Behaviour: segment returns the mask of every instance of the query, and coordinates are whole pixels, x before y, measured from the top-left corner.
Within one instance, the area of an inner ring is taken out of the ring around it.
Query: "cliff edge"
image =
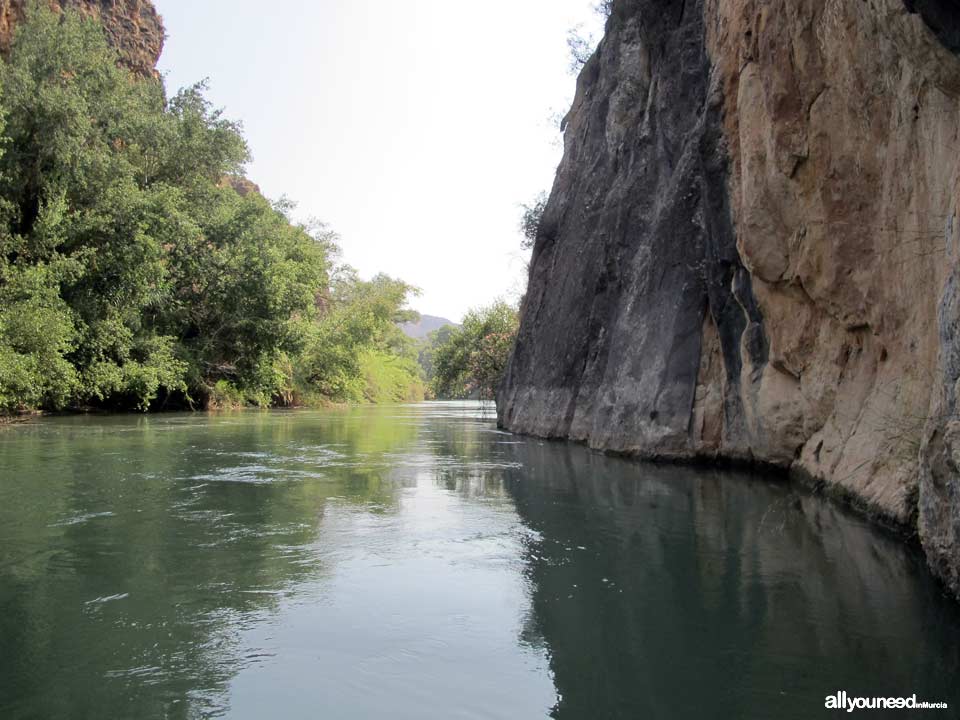
[[[933,569],[960,594],[960,339],[958,178],[960,143],[960,11],[948,0],[615,0],[602,43],[580,74],[564,137],[564,153],[534,248],[518,340],[498,399],[500,425],[513,431],[583,441],[591,446],[653,459],[724,458],[772,463],[812,479],[884,520],[918,531]]]

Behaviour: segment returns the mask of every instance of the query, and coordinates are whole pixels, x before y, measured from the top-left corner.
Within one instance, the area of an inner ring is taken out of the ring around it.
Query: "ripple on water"
[[[187,480],[194,481],[221,483],[264,484],[284,483],[307,480],[322,479],[326,477],[324,473],[315,471],[282,467],[272,467],[264,465],[243,465],[237,466],[220,468],[211,473],[204,473],[191,476]]]
[[[61,527],[75,525],[87,522],[94,519],[104,517],[110,517],[115,514],[110,511],[103,511],[101,512],[93,512],[77,514],[51,524],[47,527]]]
[[[523,467],[522,463],[518,462],[502,460],[480,460],[473,458],[462,458],[450,455],[440,456],[424,453],[387,453],[383,456],[388,465],[395,468],[428,468],[451,469],[466,469],[478,471],[504,469],[519,469]]]
[[[86,606],[104,604],[110,602],[124,599],[129,597],[129,593],[120,593],[107,596],[102,596],[85,602]]]
[[[104,673],[104,677],[110,679],[135,679],[147,685],[155,685],[166,681],[169,677],[169,673],[161,667],[156,665],[146,665],[122,669],[109,670]]]

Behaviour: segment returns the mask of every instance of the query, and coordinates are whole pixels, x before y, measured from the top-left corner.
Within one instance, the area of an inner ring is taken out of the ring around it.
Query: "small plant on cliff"
[[[569,30],[567,36],[567,43],[569,55],[569,71],[576,75],[587,62],[593,54],[598,44],[597,40],[593,33],[584,30],[584,24],[580,23]],[[600,0],[592,6],[592,11],[604,21],[611,16],[613,9],[613,0]]]
[[[520,227],[523,237],[520,245],[525,249],[531,249],[535,244],[539,231],[543,215],[547,202],[547,196],[545,192],[541,192],[537,196],[530,204],[521,204],[522,211],[520,221]]]
[[[613,9],[614,0],[600,0],[593,5],[593,11],[605,19],[611,16]]]
[[[581,23],[569,30],[567,36],[567,42],[569,57],[569,71],[572,75],[578,73],[591,57],[596,46],[595,40],[591,34],[584,34],[583,27]]]

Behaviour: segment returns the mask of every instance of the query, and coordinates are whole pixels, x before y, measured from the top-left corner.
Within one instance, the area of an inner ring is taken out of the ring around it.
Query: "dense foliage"
[[[465,315],[461,327],[436,331],[436,344],[430,351],[430,359],[432,366],[432,389],[437,397],[454,399],[467,398],[494,399],[496,391],[503,377],[514,342],[518,326],[518,314],[516,309],[501,300],[488,307],[472,310]],[[446,337],[441,341],[438,336],[443,331]]]
[[[330,307],[319,323],[315,323],[310,341],[301,358],[298,371],[304,386],[313,388],[322,395],[343,400],[382,402],[423,399],[424,390],[413,342],[402,333],[398,324],[415,318],[416,314],[404,309],[407,297],[415,290],[401,281],[380,274],[370,281],[361,281],[348,266],[336,273],[330,285]]]
[[[452,333],[459,327],[452,324],[446,324],[428,333],[426,337],[421,339],[417,346],[418,362],[432,395],[433,382],[435,371],[435,356],[439,348],[447,343]]]
[[[210,106],[202,83],[167,97],[161,82],[136,78],[119,67],[99,24],[71,12],[56,14],[34,4],[17,32],[8,58],[0,69],[0,411],[91,406],[146,409],[160,404],[179,405],[295,403],[308,398],[343,400],[403,399],[422,393],[415,352],[396,336],[411,287],[382,276],[365,283],[348,269],[334,267],[335,237],[321,226],[307,227],[291,222],[288,203],[272,203],[239,182],[249,153],[239,127]]]

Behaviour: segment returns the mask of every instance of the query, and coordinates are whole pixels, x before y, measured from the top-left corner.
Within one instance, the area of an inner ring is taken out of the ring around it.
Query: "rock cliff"
[[[725,458],[774,464],[814,481],[885,521],[918,531],[932,568],[960,594],[960,338],[960,220],[957,207],[960,158],[960,10],[949,0],[614,0],[604,39],[579,76],[574,104],[566,120],[563,156],[534,248],[519,337],[498,401],[500,424],[515,431],[584,441],[593,447],[655,459]]]
[[[103,24],[109,41],[118,51],[124,64],[137,73],[146,76],[156,76],[155,67],[161,53],[165,37],[162,21],[151,0],[49,0],[51,7],[57,9],[68,7],[76,9],[87,16],[99,19]],[[0,0],[0,53],[5,53],[9,48],[17,22],[22,19],[30,0]]]

